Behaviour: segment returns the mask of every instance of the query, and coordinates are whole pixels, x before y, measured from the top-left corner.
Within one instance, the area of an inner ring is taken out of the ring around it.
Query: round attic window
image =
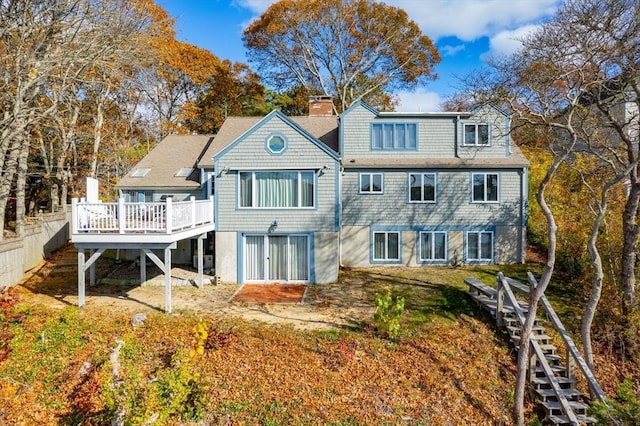
[[[276,134],[269,137],[267,141],[267,147],[270,152],[275,154],[279,154],[283,152],[286,148],[287,143],[285,138],[281,135]]]

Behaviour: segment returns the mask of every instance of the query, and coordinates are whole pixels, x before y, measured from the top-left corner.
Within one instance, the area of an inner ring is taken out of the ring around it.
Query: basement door
[[[309,282],[309,266],[310,262],[309,237],[305,235],[244,235],[244,282]]]

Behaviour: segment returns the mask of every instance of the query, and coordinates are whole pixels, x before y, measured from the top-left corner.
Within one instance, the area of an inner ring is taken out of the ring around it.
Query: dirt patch
[[[303,302],[299,291],[306,286],[287,286],[280,289],[290,293],[287,300],[296,300],[292,303],[280,303],[285,295],[274,296],[271,300],[265,295],[259,299],[232,299],[241,287],[237,284],[223,283],[216,285],[210,276],[205,276],[204,287],[199,288],[195,285],[197,274],[191,267],[175,266],[172,270],[172,311],[175,316],[185,313],[213,316],[237,316],[245,319],[278,324],[287,323],[303,329],[359,328],[373,313],[372,299],[360,284],[349,286],[342,284],[326,285],[308,285]],[[104,255],[96,262],[97,285],[89,286],[87,277],[85,311],[106,310],[133,313],[165,310],[164,278],[158,268],[152,265],[147,267],[147,281],[141,286],[138,265],[133,262],[117,261],[112,256]],[[29,272],[16,289],[21,301],[31,304],[41,304],[56,309],[78,305],[77,253],[71,246],[58,252],[51,258]],[[263,290],[273,286],[262,285]]]
[[[301,303],[281,304],[265,299],[250,301],[231,300],[241,287],[237,284],[227,283],[215,284],[215,280],[205,278],[203,289],[195,286],[196,273],[192,268],[176,266],[172,270],[172,315],[191,314],[213,316],[234,316],[262,322],[291,324],[298,328],[309,329],[360,328],[370,325],[375,307],[375,294],[385,287],[406,298],[406,309],[432,315],[440,315],[467,301],[466,294],[447,283],[457,282],[461,284],[470,272],[464,268],[436,267],[426,268],[387,267],[341,270],[338,284],[306,285],[306,292]],[[109,310],[132,313],[151,311],[164,312],[165,304],[164,277],[155,266],[147,266],[147,282],[141,285],[138,265],[132,262],[117,261],[107,251],[96,263],[97,286],[86,286],[85,311]],[[78,305],[77,254],[72,246],[56,253],[52,258],[30,271],[17,289],[21,300],[29,304],[41,304],[56,309]]]
[[[234,302],[257,303],[290,304],[302,303],[305,294],[306,286],[301,284],[261,284],[249,285],[245,284],[236,292],[231,301]]]

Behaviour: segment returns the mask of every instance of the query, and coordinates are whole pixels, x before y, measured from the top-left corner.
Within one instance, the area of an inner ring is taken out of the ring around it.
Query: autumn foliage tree
[[[16,230],[19,234],[25,215],[25,198],[31,148],[40,137],[49,137],[46,146],[58,145],[53,149],[46,149],[55,156],[48,159],[56,180],[64,187],[69,177],[67,161],[77,139],[75,130],[79,100],[90,90],[92,70],[116,70],[126,67],[132,57],[130,53],[139,45],[140,37],[149,27],[146,13],[149,0],[119,0],[101,1],[79,0],[9,0],[0,2],[0,150],[0,229],[4,230],[5,214],[9,198],[15,196],[15,203],[12,208],[16,221]],[[113,78],[114,74],[108,72],[106,78]]]
[[[320,94],[330,96],[337,100],[336,110],[343,111],[356,101],[362,99],[381,109],[388,109],[392,106],[389,94],[400,89],[410,89],[435,78],[434,67],[441,59],[431,39],[421,33],[416,23],[410,20],[404,10],[371,0],[281,0],[271,6],[245,30],[243,38],[250,60],[267,83],[281,90],[301,85],[311,94]]]
[[[215,66],[213,72],[204,83],[202,89],[197,98],[185,104],[180,115],[180,121],[188,130],[204,134],[215,134],[222,125],[228,116],[243,116],[262,115],[264,106],[264,89],[257,75],[251,71],[247,65],[242,63],[233,63],[228,60],[223,60],[219,65]]]

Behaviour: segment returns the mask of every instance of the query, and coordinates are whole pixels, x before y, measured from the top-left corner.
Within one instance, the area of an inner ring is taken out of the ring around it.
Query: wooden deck
[[[78,305],[83,306],[85,302],[85,275],[89,270],[91,286],[95,283],[95,261],[108,249],[138,250],[140,254],[140,277],[142,283],[146,280],[146,263],[143,259],[148,258],[162,270],[165,277],[165,312],[171,312],[171,253],[177,246],[178,241],[189,239],[197,239],[198,267],[198,286],[203,287],[203,242],[208,232],[215,231],[213,197],[206,200],[196,200],[193,196],[189,201],[174,202],[169,197],[163,202],[125,202],[123,198],[114,203],[88,202],[73,199],[72,207],[71,239],[78,251]]]
[[[215,229],[213,198],[205,200],[196,200],[192,197],[189,201],[173,202],[170,198],[163,202],[126,202],[122,198],[118,202],[104,203],[90,203],[74,199],[72,203],[72,225],[71,234],[73,243],[97,243],[102,242],[109,243],[146,242],[153,243],[174,242]]]

